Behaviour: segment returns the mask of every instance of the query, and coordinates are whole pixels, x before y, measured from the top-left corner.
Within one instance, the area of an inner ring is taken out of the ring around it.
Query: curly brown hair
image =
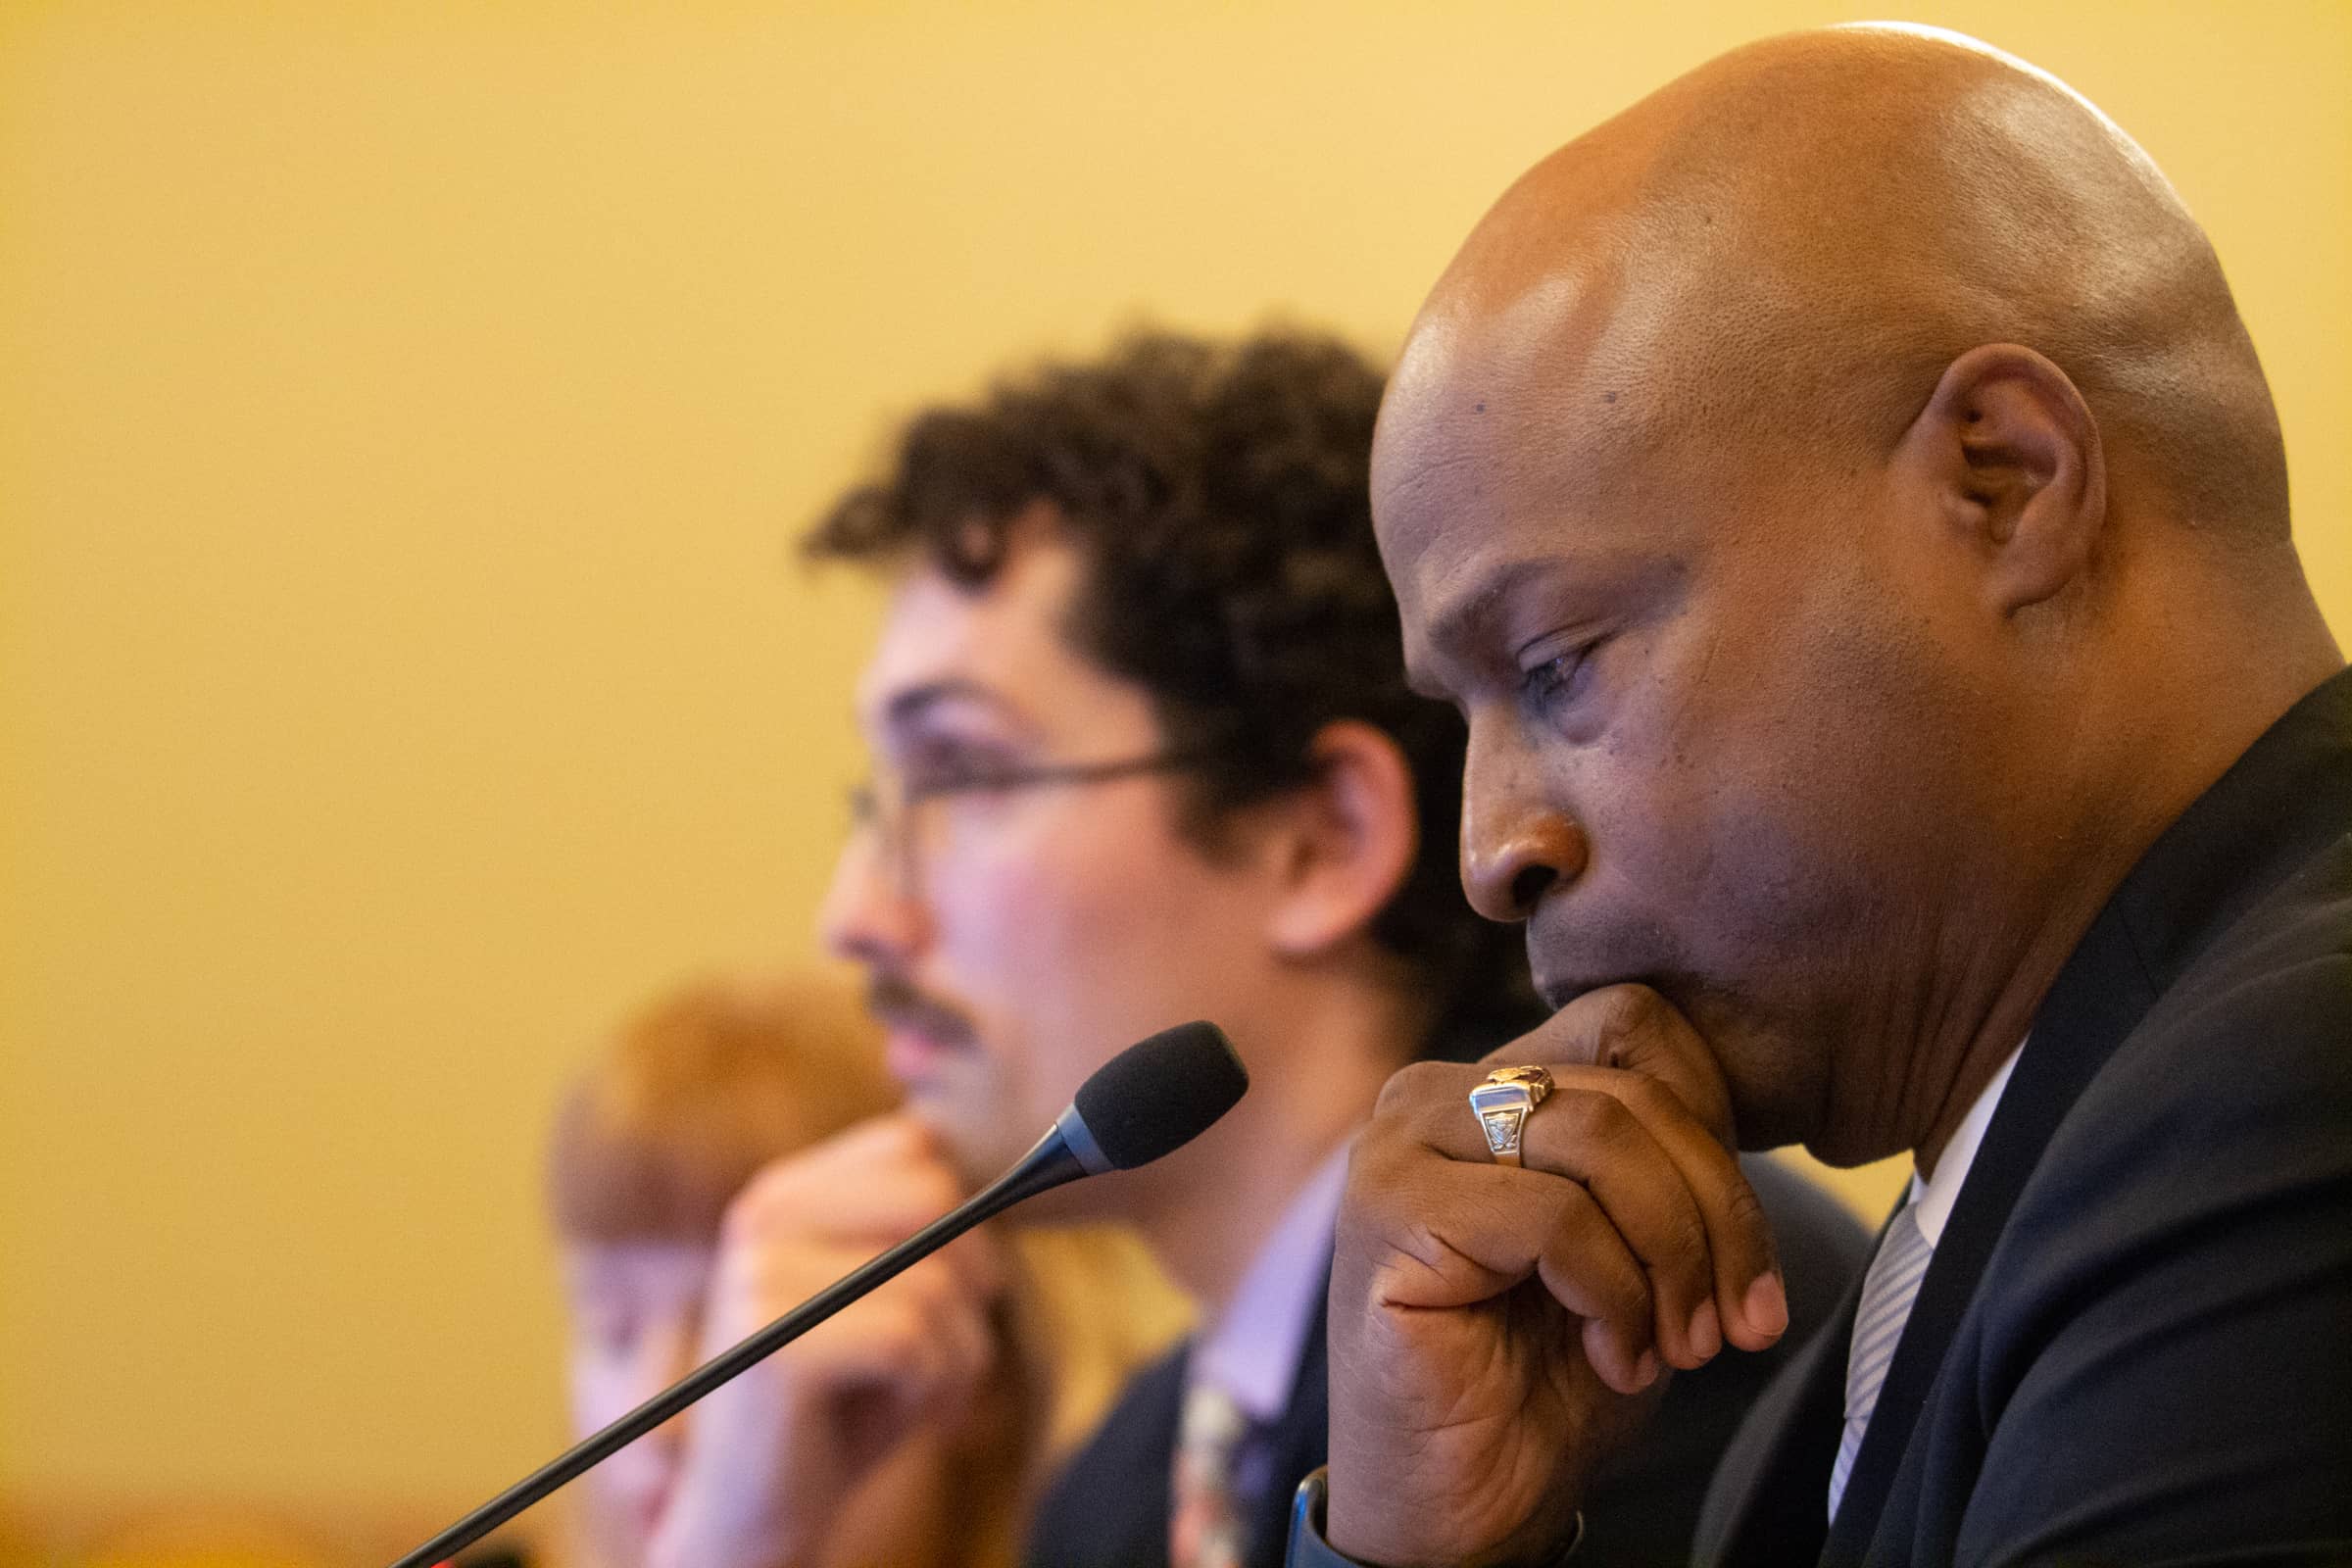
[[[1385,375],[1349,346],[1330,336],[1282,329],[1227,344],[1154,330],[1130,336],[1100,360],[1047,363],[1000,381],[977,403],[923,411],[900,434],[878,477],[844,494],[803,542],[808,558],[899,567],[919,557],[967,587],[985,585],[1004,560],[1014,523],[1042,502],[1087,565],[1068,630],[1074,647],[1150,694],[1170,746],[1195,759],[1189,832],[1209,850],[1223,814],[1312,781],[1311,740],[1331,721],[1360,719],[1394,737],[1409,762],[1416,788],[1420,849],[1407,878],[1375,921],[1372,935],[1405,965],[1436,1022],[1426,1052],[1453,1055],[1481,1053],[1541,1018],[1518,931],[1485,922],[1466,905],[1455,871],[1464,736],[1458,715],[1405,687],[1396,607],[1375,548],[1367,467]]]

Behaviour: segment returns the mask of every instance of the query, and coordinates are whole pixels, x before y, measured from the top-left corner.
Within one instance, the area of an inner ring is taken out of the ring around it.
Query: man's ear
[[[1364,932],[1408,879],[1418,845],[1418,812],[1410,767],[1397,742],[1377,727],[1357,720],[1340,720],[1323,727],[1309,747],[1317,777],[1285,806],[1281,894],[1269,917],[1267,936],[1276,951],[1291,958],[1319,955]]]
[[[1974,553],[1981,566],[1988,605],[2003,615],[2054,598],[2087,571],[2105,518],[2106,479],[2100,432],[2083,397],[2066,373],[2044,356],[2015,344],[1990,344],[1972,349],[1947,366],[1925,409],[1902,438],[1897,465],[1924,486],[1953,538]]]

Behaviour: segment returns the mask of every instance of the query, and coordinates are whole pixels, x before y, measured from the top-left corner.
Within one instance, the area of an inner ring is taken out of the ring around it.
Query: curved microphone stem
[[[443,1562],[618,1449],[672,1417],[885,1281],[985,1220],[1032,1196],[1108,1167],[1074,1151],[1063,1133],[1074,1117],[1065,1115],[1014,1167],[963,1204],[703,1365],[661,1394],[591,1436],[396,1562],[391,1568],[426,1568]]]

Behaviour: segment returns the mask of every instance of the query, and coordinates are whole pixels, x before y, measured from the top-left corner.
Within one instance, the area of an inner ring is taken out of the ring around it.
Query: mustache
[[[865,1004],[869,1014],[887,1028],[900,1028],[928,1036],[943,1043],[955,1045],[969,1044],[976,1036],[976,1028],[968,1015],[951,1004],[922,992],[900,976],[878,974],[868,985]]]

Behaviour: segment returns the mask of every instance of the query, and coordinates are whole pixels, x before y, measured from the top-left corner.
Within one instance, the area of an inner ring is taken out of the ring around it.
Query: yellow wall
[[[684,967],[801,952],[853,775],[845,691],[873,612],[866,589],[799,579],[783,544],[900,412],[1043,347],[1086,347],[1134,315],[1227,329],[1280,307],[1390,347],[1450,249],[1505,180],[1553,144],[1722,45],[1788,25],[1864,14],[1836,4],[939,6],[393,3],[12,4],[0,11],[0,1484],[404,1494],[467,1503],[540,1457],[558,1431],[550,1262],[536,1223],[534,1154],[552,1086],[597,1027]],[[1922,6],[2067,75],[2138,134],[2212,226],[2271,370],[2286,423],[2306,553],[2335,625],[2352,631],[2352,11],[2339,2],[2132,5],[1984,0]]]

